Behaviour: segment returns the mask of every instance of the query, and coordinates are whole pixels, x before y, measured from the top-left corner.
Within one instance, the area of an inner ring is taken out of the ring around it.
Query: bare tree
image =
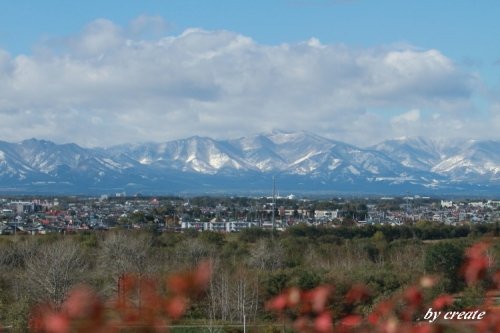
[[[226,267],[218,267],[213,275],[208,292],[208,315],[211,320],[216,321],[243,322],[244,316],[255,319],[259,301],[259,292],[258,275],[251,272],[243,266],[239,266],[236,270],[232,271]]]
[[[242,267],[241,267],[235,271],[231,279],[232,283],[233,304],[231,308],[234,309],[234,315],[239,322],[243,321],[245,317],[255,319],[258,307],[259,297],[259,284],[258,275]]]
[[[284,266],[285,252],[283,246],[279,243],[273,242],[270,240],[262,239],[257,242],[256,247],[251,250],[251,255],[249,264],[254,267],[264,271],[274,271]]]
[[[213,245],[207,244],[196,237],[195,239],[187,239],[176,246],[174,256],[172,260],[177,266],[182,265],[189,267],[193,267],[206,258],[210,258],[214,259],[216,256],[216,252]]]
[[[152,239],[150,235],[146,234],[139,234],[124,232],[112,233],[106,237],[102,243],[99,258],[99,265],[103,273],[114,281],[112,287],[113,290],[117,286],[120,279],[126,274],[135,274],[139,279],[148,274],[152,273],[155,269],[152,258],[153,254],[152,247]]]
[[[39,245],[36,250],[36,254],[31,251],[27,251],[24,260],[25,269],[24,274],[24,281],[28,292],[37,300],[47,300],[58,306],[63,302],[68,292],[71,288],[82,280],[82,274],[85,270],[86,265],[83,259],[81,251],[77,244],[69,240],[62,240],[51,243]]]

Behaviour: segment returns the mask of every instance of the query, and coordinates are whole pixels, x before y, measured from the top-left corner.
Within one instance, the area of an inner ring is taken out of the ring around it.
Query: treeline
[[[495,236],[500,236],[500,227],[499,223],[452,226],[425,221],[421,221],[414,225],[403,225],[399,226],[381,225],[370,225],[359,227],[341,226],[333,228],[326,226],[309,226],[301,224],[288,228],[284,233],[285,236],[299,237],[304,237],[311,240],[322,242],[340,242],[346,239],[371,238],[376,235],[383,236],[385,240],[390,241],[401,239],[433,240],[459,238],[466,237],[477,237],[486,235]],[[269,232],[257,228],[244,230],[241,234],[240,239],[247,241],[256,239]]]
[[[241,323],[244,316],[249,323],[273,323],[277,321],[264,307],[265,301],[292,286],[308,289],[326,283],[336,285],[332,305],[339,316],[350,311],[340,300],[353,283],[363,283],[373,292],[370,301],[364,305],[367,311],[373,303],[404,288],[426,273],[438,274],[442,281],[431,291],[436,295],[442,292],[464,292],[464,302],[473,302],[476,291],[467,289],[457,276],[463,250],[481,235],[495,235],[495,225],[460,227],[422,225],[411,227],[370,226],[359,228],[327,228],[296,226],[284,232],[273,232],[260,229],[250,229],[241,233],[225,234],[210,232],[163,233],[127,231],[107,232],[90,232],[73,235],[10,236],[0,238],[0,324],[12,326],[13,331],[22,332],[26,330],[30,309],[42,302],[49,302],[57,306],[62,304],[71,288],[83,283],[91,287],[105,299],[118,294],[120,278],[129,273],[139,278],[162,278],[174,272],[191,269],[208,258],[213,264],[213,275],[205,296],[193,304],[183,322],[208,328],[220,323]],[[492,249],[492,258],[498,264],[500,256],[499,242]],[[463,237],[429,244],[422,239],[439,239],[452,237]],[[267,331],[259,325],[258,333]]]

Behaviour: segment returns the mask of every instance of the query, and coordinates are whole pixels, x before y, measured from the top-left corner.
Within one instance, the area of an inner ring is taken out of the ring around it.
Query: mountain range
[[[75,144],[57,144],[46,140],[31,139],[16,143],[0,141],[0,192],[11,193],[93,194],[119,192],[153,194],[194,193],[271,193],[273,177],[280,192],[375,194],[403,194],[409,192],[423,194],[447,194],[498,195],[500,191],[500,141],[477,141],[471,140],[437,141],[424,138],[404,138],[385,141],[370,147],[361,148],[350,144],[325,138],[308,132],[273,131],[268,133],[227,140],[215,140],[211,138],[194,136],[184,139],[160,143],[126,144],[105,148],[84,148]]]

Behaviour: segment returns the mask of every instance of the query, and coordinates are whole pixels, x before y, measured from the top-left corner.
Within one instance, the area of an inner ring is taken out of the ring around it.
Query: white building
[[[441,208],[452,208],[453,206],[453,202],[451,201],[441,200]]]
[[[338,210],[316,210],[315,213],[315,218],[318,219],[336,219],[338,216]]]
[[[204,231],[229,232],[238,232],[244,229],[255,227],[259,227],[259,222],[235,221],[211,222],[193,222],[181,221],[181,230],[190,229],[194,229],[200,231]]]

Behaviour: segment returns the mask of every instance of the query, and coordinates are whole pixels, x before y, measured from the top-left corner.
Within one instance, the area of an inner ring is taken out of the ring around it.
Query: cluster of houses
[[[53,233],[64,233],[73,231],[106,228],[99,219],[98,216],[92,213],[92,209],[85,205],[78,205],[75,203],[65,203],[63,208],[57,198],[50,200],[45,199],[17,200],[0,199],[0,235],[8,235],[27,234],[31,235]]]
[[[394,198],[363,199],[366,209],[362,216],[355,216],[343,209],[343,205],[353,201],[336,199],[335,205],[330,205],[331,209],[318,209],[326,205],[316,205],[326,200],[310,200],[291,198],[286,198],[274,204],[265,198],[253,199],[246,206],[227,199],[224,204],[218,203],[216,198],[202,205],[193,203],[190,199],[173,198],[152,198],[102,197],[98,198],[67,197],[59,199],[55,198],[30,199],[0,198],[0,235],[63,233],[96,230],[107,230],[111,228],[125,228],[132,229],[153,228],[158,231],[174,231],[181,232],[188,229],[199,231],[238,232],[245,228],[284,229],[294,224],[325,225],[334,227],[349,219],[351,225],[382,224],[395,225],[425,221],[453,225],[472,223],[488,223],[500,221],[500,200],[464,201],[432,200],[428,198],[422,201],[420,197],[407,197],[398,200],[398,206],[387,209],[383,202]]]

